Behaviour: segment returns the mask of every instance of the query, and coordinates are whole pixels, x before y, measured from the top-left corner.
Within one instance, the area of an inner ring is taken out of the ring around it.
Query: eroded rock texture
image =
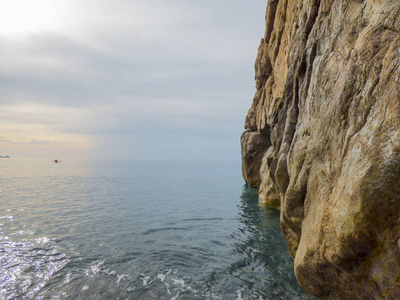
[[[267,7],[265,36],[261,41],[255,65],[257,91],[246,119],[242,142],[243,176],[248,183],[259,188],[260,202],[281,208],[281,226],[295,262],[295,273],[300,284],[313,294],[330,299],[400,299],[400,0],[270,0]]]

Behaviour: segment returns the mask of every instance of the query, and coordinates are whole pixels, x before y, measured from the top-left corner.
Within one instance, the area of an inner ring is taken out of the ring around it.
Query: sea
[[[293,267],[279,223],[279,211],[259,206],[257,190],[247,187],[241,177],[240,162],[137,161],[133,160],[91,160],[63,159],[57,164],[51,159],[9,159],[0,159],[0,299],[223,299],[315,299],[299,286],[294,276]]]

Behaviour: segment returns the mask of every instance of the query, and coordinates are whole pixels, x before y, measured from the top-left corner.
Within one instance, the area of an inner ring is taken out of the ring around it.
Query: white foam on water
[[[145,277],[142,278],[143,286],[147,286],[149,281],[151,278],[150,276],[146,276],[145,274],[140,274],[140,275]]]
[[[159,274],[158,273],[157,278],[164,282],[166,277],[164,274]]]
[[[180,290],[184,292],[189,291],[192,293],[196,293],[199,291],[195,289],[194,289],[190,286],[186,284],[185,280],[181,279],[173,278],[170,279],[172,280],[174,285],[178,285],[180,286]]]
[[[86,270],[85,274],[87,275],[85,276],[89,276],[93,277],[92,276],[97,274],[101,271],[100,266],[104,264],[104,261],[100,261],[96,264],[91,266],[90,270]]]
[[[178,300],[182,293],[189,293],[193,295],[197,295],[199,291],[188,285],[184,278],[180,278],[176,270],[165,270],[166,272],[158,274],[155,278],[161,281],[165,286],[169,295],[175,295],[170,300]],[[144,274],[140,275],[145,276],[142,280],[144,286],[148,285],[148,280],[150,280],[150,277]]]
[[[119,283],[124,277],[128,277],[129,279],[129,275],[128,274],[124,274],[118,275],[117,273],[117,283]]]
[[[111,270],[110,272],[110,269],[106,269],[101,272],[107,275],[118,275],[116,271],[115,270]]]
[[[183,288],[185,285],[185,281],[181,279],[179,279],[171,278],[171,279],[175,285],[181,285]]]
[[[244,298],[242,296],[243,289],[240,289],[236,291],[237,295],[237,300],[244,300]]]
[[[170,285],[165,281],[166,277],[166,275],[162,274],[158,274],[157,277],[159,279],[163,282],[167,289],[167,293],[170,294],[171,294],[171,292],[169,288],[170,288]]]

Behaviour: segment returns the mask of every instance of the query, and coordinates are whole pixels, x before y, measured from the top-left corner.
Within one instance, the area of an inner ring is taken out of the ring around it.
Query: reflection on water
[[[57,277],[57,272],[69,263],[69,258],[64,254],[57,251],[47,238],[35,239],[26,241],[14,242],[8,237],[2,237],[0,240],[1,245],[0,250],[0,283],[0,299],[33,298],[51,279],[54,283]],[[21,231],[15,234],[23,234]]]
[[[0,191],[0,299],[229,299],[313,299],[297,285],[293,272],[293,263],[289,257],[285,242],[279,227],[279,211],[262,208],[258,204],[257,190],[241,187],[240,166],[223,163],[200,163],[108,161],[96,165],[80,161],[58,164],[36,161],[30,163],[11,160],[1,165]]]
[[[240,210],[240,222],[239,231],[231,237],[236,240],[236,251],[242,255],[241,259],[232,265],[232,275],[239,279],[247,285],[247,289],[243,288],[241,292],[242,297],[252,299],[256,296],[260,296],[263,299],[311,299],[313,298],[302,290],[299,286],[295,278],[293,270],[293,262],[289,256],[287,249],[286,243],[280,229],[280,214],[279,210],[262,207],[258,204],[258,190],[245,186],[241,195]]]

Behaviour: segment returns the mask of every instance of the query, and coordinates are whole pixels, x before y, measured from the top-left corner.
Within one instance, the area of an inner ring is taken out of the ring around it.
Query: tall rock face
[[[281,208],[281,227],[294,260],[296,277],[304,288],[315,295],[329,299],[400,299],[400,0],[268,0],[265,35],[261,42],[255,64],[256,93],[245,122],[245,131],[242,136],[242,170],[245,180],[252,186],[259,188],[260,203]]]

